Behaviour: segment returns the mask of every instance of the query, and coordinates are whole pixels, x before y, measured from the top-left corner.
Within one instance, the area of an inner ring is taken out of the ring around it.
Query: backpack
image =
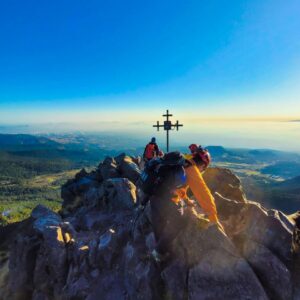
[[[155,144],[149,143],[146,148],[145,153],[145,157],[148,159],[152,159],[155,155],[154,156],[155,152]]]
[[[158,194],[168,192],[172,193],[172,191],[185,185],[186,183],[186,175],[184,167],[185,160],[182,154],[178,152],[171,152],[166,154],[163,158],[156,158],[151,160],[146,163],[143,173],[141,175],[141,188],[143,192],[149,195]]]

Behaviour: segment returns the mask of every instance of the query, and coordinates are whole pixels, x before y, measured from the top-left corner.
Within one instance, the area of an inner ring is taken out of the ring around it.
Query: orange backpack
[[[146,158],[148,159],[152,159],[155,155],[155,144],[153,144],[149,143],[146,148],[145,155]]]

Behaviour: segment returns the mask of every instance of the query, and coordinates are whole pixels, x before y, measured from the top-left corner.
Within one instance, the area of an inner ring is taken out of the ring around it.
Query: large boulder
[[[177,259],[165,268],[161,274],[165,287],[165,294],[167,299],[172,299],[176,300],[187,299],[188,295],[188,285],[187,287],[189,269],[184,262],[184,261]]]
[[[15,240],[10,253],[9,264],[8,292],[8,296],[6,299],[20,300],[23,299],[31,299],[32,294],[35,288],[34,283],[35,272],[36,258],[41,244],[41,240],[37,236],[33,235],[18,235]]]
[[[135,185],[126,178],[114,178],[104,181],[104,199],[105,207],[111,210],[133,209],[137,201],[136,190]]]
[[[116,178],[120,177],[120,173],[118,171],[117,164],[113,157],[106,157],[104,161],[100,163],[98,167],[98,171],[101,175],[104,181],[105,180],[111,178]]]
[[[94,176],[95,174],[93,173],[89,174],[83,168],[79,173],[76,174],[74,179],[68,180],[62,187],[61,192],[61,196],[63,200],[62,208],[62,212],[66,215],[75,211],[84,204],[85,196],[84,196],[86,192],[90,191],[91,188],[98,188],[101,186],[101,182],[96,179],[98,178]],[[96,200],[93,201],[96,202]]]
[[[143,257],[141,252],[139,250],[134,244],[128,243],[125,248],[123,252],[123,260],[124,264],[123,267],[125,271],[124,275],[124,280],[127,292],[129,299],[143,299],[147,300],[158,299],[162,299],[163,297],[162,284],[160,276],[160,271],[158,266],[154,262],[148,258]]]
[[[126,154],[122,154],[115,158],[118,164],[118,169],[121,175],[121,177],[128,178],[131,182],[136,183],[140,177],[141,173],[141,172],[138,166],[133,160],[131,157],[124,155]]]
[[[14,299],[30,299],[35,291],[35,294],[42,293],[56,297],[60,294],[66,280],[67,268],[66,234],[61,227],[62,220],[60,216],[43,206],[39,205],[33,211],[31,217],[33,221],[31,227],[25,235],[17,235],[14,246],[10,254],[9,269],[10,267],[9,287]]]
[[[246,198],[245,194],[243,191],[240,179],[234,174],[231,170],[222,168],[215,167],[211,167],[204,172],[203,177],[210,190],[214,193],[217,192],[226,198],[240,202],[245,202]]]
[[[216,193],[215,198],[219,215],[225,228],[226,232],[234,242],[237,248],[241,249],[246,241],[251,240],[263,245],[270,250],[284,262],[287,263],[291,261],[292,257],[292,253],[291,249],[293,234],[293,224],[280,212],[265,209],[259,203],[248,201],[244,203],[240,203],[224,198]]]
[[[291,274],[286,265],[275,255],[268,249],[264,246],[260,244],[250,240],[248,240],[243,246],[243,256],[249,263],[258,277],[260,281],[263,285],[270,299],[278,299],[283,300],[288,299],[292,299],[292,285]]]
[[[195,211],[191,211],[189,217],[189,221],[185,230],[180,233],[174,246],[174,252],[176,248],[181,261],[185,261],[184,265],[189,267],[188,282],[188,291],[189,299],[239,299],[267,299],[265,292],[257,277],[245,259],[239,254],[234,245],[222,231],[215,225],[211,226],[203,217],[199,216]]]
[[[267,300],[268,298],[262,286],[249,265],[245,260],[240,257],[233,256],[231,253],[221,251],[216,249],[211,251],[205,255],[199,264],[191,268],[189,274],[188,289],[189,299],[193,300],[210,299],[256,299]]]

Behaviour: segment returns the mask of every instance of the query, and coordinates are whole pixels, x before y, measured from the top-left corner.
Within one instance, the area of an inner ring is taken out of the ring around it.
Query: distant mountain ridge
[[[118,138],[107,134],[98,135],[94,134],[89,135],[79,134],[49,134],[45,136],[22,134],[0,134],[0,180],[12,180],[16,177],[21,178],[30,178],[36,175],[61,172],[67,170],[85,167],[93,167],[107,156],[116,156],[123,151],[134,156],[142,155],[144,148],[142,142],[122,136]],[[256,199],[271,207],[279,208],[285,211],[291,211],[300,207],[299,191],[297,187],[298,181],[297,176],[300,176],[300,154],[268,149],[225,148],[219,145],[209,145],[205,147],[211,152],[213,166],[219,166],[232,169],[241,179],[249,199]],[[187,154],[189,150],[187,146],[171,148]],[[280,180],[286,180],[282,185],[275,182]]]
[[[6,150],[30,147],[39,148],[51,147],[51,148],[60,146],[58,145],[60,144],[47,138],[42,136],[38,136],[26,134],[0,134],[0,147],[2,150]]]

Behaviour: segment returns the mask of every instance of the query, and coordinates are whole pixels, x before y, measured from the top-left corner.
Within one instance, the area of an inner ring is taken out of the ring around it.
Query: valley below
[[[28,135],[0,134],[0,224],[3,225],[23,220],[28,217],[35,205],[42,204],[55,211],[59,211],[61,204],[61,186],[81,169],[91,170],[96,168],[100,162],[107,156],[114,156],[124,152],[129,155],[135,156],[142,155],[144,146],[141,141],[115,136],[104,135],[62,134],[49,135],[43,136]],[[266,207],[279,209],[286,213],[292,213],[300,209],[300,154],[262,149],[229,149],[218,146],[207,146],[213,158],[212,166],[231,169],[240,179],[247,199],[257,201]],[[187,147],[181,146],[174,150],[187,152]]]

